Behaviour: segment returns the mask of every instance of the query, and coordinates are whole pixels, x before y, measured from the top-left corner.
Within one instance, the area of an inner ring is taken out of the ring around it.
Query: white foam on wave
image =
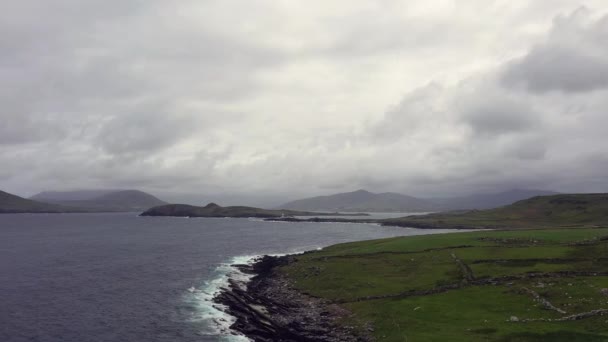
[[[248,282],[252,276],[244,273],[233,265],[251,264],[258,256],[254,256],[238,256],[233,258],[230,262],[220,264],[215,270],[215,278],[204,282],[202,286],[188,289],[184,299],[196,308],[196,312],[191,318],[192,322],[202,323],[203,329],[200,333],[204,335],[217,337],[221,341],[239,342],[251,340],[243,335],[229,328],[237,319],[225,312],[226,306],[214,302],[214,298],[224,289],[228,288],[230,278],[243,283]]]
[[[203,335],[216,337],[219,341],[234,342],[252,341],[249,338],[229,328],[236,320],[236,318],[228,314],[225,306],[214,301],[215,297],[224,289],[229,288],[229,280],[235,280],[241,284],[245,284],[254,276],[241,272],[235,265],[251,264],[262,255],[235,256],[229,262],[220,264],[214,271],[215,275],[212,279],[205,281],[201,287],[191,287],[185,290],[184,299],[187,303],[195,307],[195,312],[191,317],[192,322],[202,323],[203,330],[199,332]],[[272,256],[282,256],[290,254],[301,254],[308,250],[318,250],[322,248],[318,246],[306,246],[301,247],[296,250],[292,250],[287,253],[265,254]]]

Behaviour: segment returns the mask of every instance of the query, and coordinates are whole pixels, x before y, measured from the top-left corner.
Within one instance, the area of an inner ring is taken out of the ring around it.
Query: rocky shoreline
[[[350,326],[339,325],[338,321],[352,314],[336,304],[299,292],[291,286],[289,280],[276,271],[276,268],[295,261],[295,256],[262,256],[251,265],[236,265],[242,272],[254,275],[247,284],[231,279],[228,286],[215,299],[216,303],[224,305],[228,313],[236,318],[236,322],[230,327],[255,341],[269,342],[274,341],[322,341],[326,342],[349,341],[369,342],[373,340],[368,332],[361,332]]]

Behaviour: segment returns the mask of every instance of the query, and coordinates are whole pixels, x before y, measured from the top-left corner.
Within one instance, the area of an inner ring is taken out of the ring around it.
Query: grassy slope
[[[384,220],[383,224],[388,224],[426,228],[452,228],[456,227],[465,228],[542,228],[608,226],[608,194],[569,194],[567,195],[541,196],[517,202],[511,205],[495,209],[470,211],[458,213],[440,213],[421,216],[413,216],[396,219]]]
[[[575,321],[561,322],[552,321],[511,322],[510,317],[515,316],[521,319],[554,319],[596,309],[608,309],[608,297],[599,291],[608,286],[608,241],[601,239],[608,237],[608,229],[577,229],[509,231],[490,231],[397,238],[336,245],[323,250],[298,256],[297,261],[281,269],[301,291],[339,303],[355,314],[343,324],[355,325],[365,329],[367,321],[372,323],[375,337],[381,341],[608,341],[607,317],[598,316]],[[547,309],[523,288],[531,289],[567,313]],[[547,273],[560,271],[606,272],[594,275],[560,276]],[[462,287],[426,295],[410,292],[437,289],[452,285]],[[455,261],[454,256],[472,271],[473,280],[466,280],[462,266]],[[490,278],[495,278],[495,285],[480,284]],[[533,272],[542,274],[537,278],[528,277]],[[515,279],[499,278],[514,275]]]

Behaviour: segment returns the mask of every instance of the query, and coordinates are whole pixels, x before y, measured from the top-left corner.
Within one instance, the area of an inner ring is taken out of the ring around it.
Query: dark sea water
[[[246,261],[248,257],[261,254],[277,254],[299,252],[342,242],[398,236],[441,232],[358,224],[286,223],[244,219],[198,219],[140,217],[130,214],[50,214],[0,215],[0,342],[40,341],[45,342],[127,341],[131,342],[244,340],[238,337],[223,336],[218,322],[228,326],[230,318],[212,306],[210,300],[232,270],[230,263]]]

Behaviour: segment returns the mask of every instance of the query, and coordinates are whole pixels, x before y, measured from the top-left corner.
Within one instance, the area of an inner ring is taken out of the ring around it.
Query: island
[[[144,211],[140,216],[159,216],[182,217],[236,218],[292,218],[295,216],[366,216],[369,214],[362,213],[349,214],[313,212],[289,210],[277,209],[279,210],[266,209],[244,206],[231,206],[223,207],[215,203],[210,203],[205,206],[196,206],[184,204],[172,204],[157,206]]]

